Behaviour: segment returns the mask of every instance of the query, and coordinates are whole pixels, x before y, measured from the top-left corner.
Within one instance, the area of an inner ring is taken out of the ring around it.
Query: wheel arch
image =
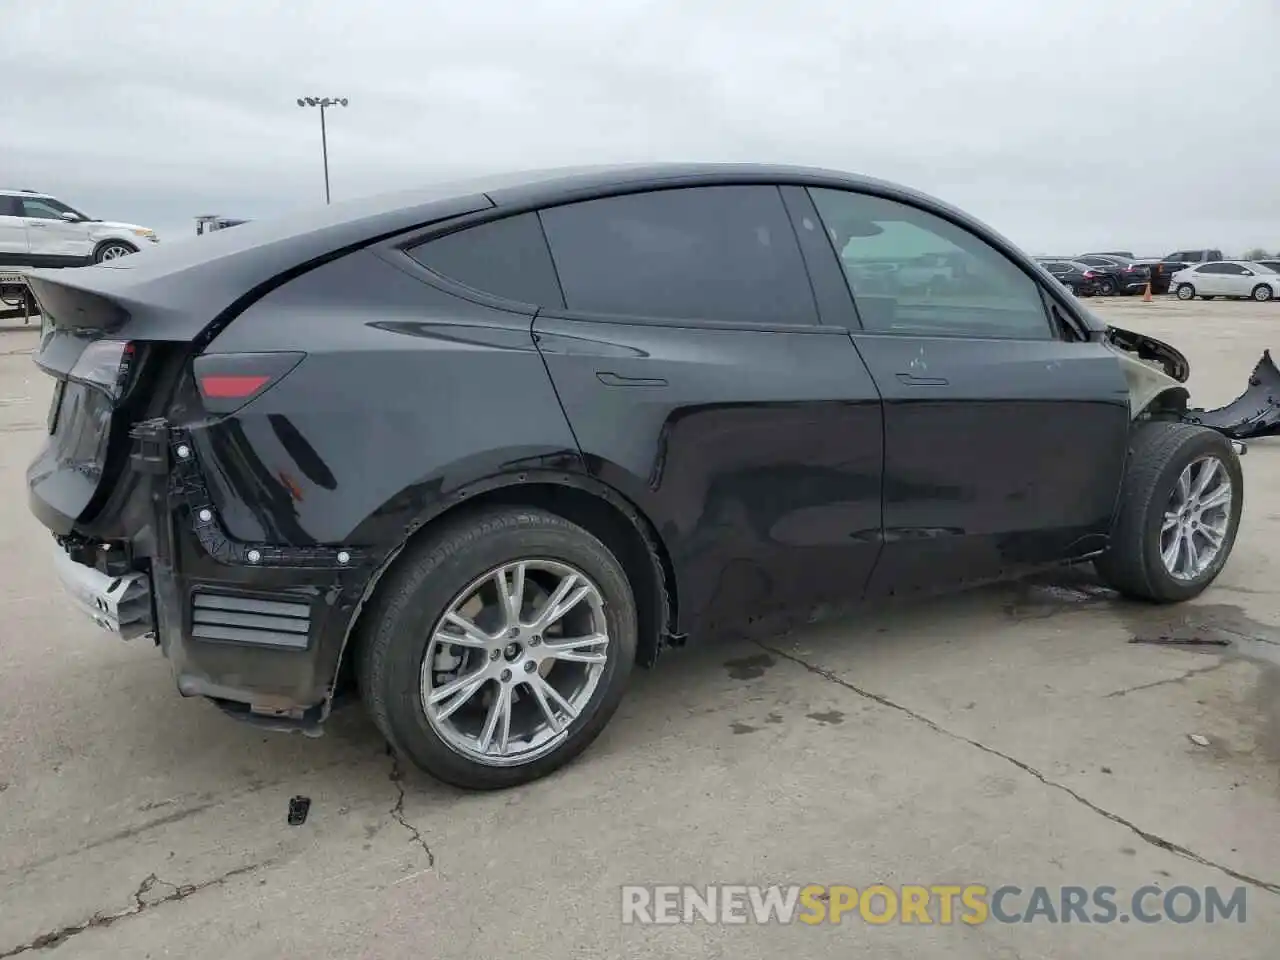
[[[516,505],[545,509],[583,527],[603,542],[622,564],[636,594],[639,635],[637,658],[642,665],[652,665],[663,646],[683,643],[683,636],[677,633],[678,613],[677,583],[670,555],[655,525],[633,502],[607,484],[586,475],[532,469],[522,474],[487,477],[458,488],[449,498],[434,504],[407,527],[404,535],[373,572],[349,621],[334,674],[326,715],[336,692],[351,688],[356,649],[362,639],[363,618],[386,575],[399,565],[407,548],[448,524],[490,508]]]
[[[108,236],[98,241],[95,245],[91,255],[92,259],[96,262],[97,258],[103,249],[109,245],[115,244],[127,247],[135,253],[140,249],[137,245],[122,237],[116,236]]]

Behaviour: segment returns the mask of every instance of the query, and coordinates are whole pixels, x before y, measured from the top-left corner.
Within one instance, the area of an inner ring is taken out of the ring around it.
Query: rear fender
[[[580,463],[567,458],[558,469],[529,466],[517,467],[515,471],[475,478],[443,495],[424,501],[419,490],[409,489],[396,498],[400,503],[415,502],[420,505],[418,512],[405,524],[403,536],[388,550],[372,571],[349,619],[333,671],[334,681],[323,707],[322,719],[328,716],[351,641],[365,609],[383,579],[416,536],[437,523],[444,523],[472,505],[481,505],[497,494],[509,494],[518,501],[521,488],[542,487],[560,487],[582,492],[607,504],[623,517],[644,544],[658,592],[654,599],[653,617],[658,629],[659,644],[679,644],[684,638],[672,633],[676,618],[675,601],[668,588],[671,574],[663,545],[651,521],[628,499],[607,485],[585,473]],[[383,509],[394,509],[391,503]],[[650,651],[655,658],[658,650]]]

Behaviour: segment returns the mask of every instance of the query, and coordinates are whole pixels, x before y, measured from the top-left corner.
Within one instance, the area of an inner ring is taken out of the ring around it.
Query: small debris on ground
[[[1135,637],[1128,642],[1135,644],[1170,645],[1175,646],[1210,646],[1225,647],[1230,646],[1230,640],[1197,637],[1183,638],[1166,637],[1144,638]]]
[[[1189,734],[1188,737],[1192,742],[1199,746],[1206,747],[1210,745],[1210,742],[1208,738],[1199,734]]]
[[[1105,766],[1101,767],[1101,773],[1109,775],[1113,773],[1112,768]]]
[[[287,822],[291,826],[297,826],[301,825],[306,821],[311,803],[311,798],[303,796],[294,796],[289,802]]]

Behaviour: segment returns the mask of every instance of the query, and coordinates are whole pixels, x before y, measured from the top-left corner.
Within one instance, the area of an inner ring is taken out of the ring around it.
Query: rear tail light
[[[196,358],[193,365],[196,382],[205,409],[212,413],[231,413],[261,395],[281,380],[301,362],[306,354],[298,352],[279,352],[252,354],[207,354]]]
[[[94,387],[108,394],[113,401],[118,400],[126,388],[136,354],[136,348],[133,342],[101,339],[91,342],[83,351],[72,368],[68,376],[72,379]]]
[[[1093,279],[1096,275],[1094,271],[1090,270],[1089,271],[1085,271],[1083,275],[1085,279]]]

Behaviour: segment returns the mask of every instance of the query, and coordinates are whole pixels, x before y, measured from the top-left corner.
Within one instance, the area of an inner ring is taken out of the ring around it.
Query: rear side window
[[[813,294],[797,241],[778,190],[775,186],[735,185],[674,189],[598,199],[542,210],[541,218],[569,310],[640,318],[781,324],[814,324],[818,322]]]
[[[492,296],[539,306],[563,307],[563,301],[550,255],[536,215],[524,214],[479,224],[426,242],[406,251],[414,260],[443,277]]]
[[[18,199],[10,196],[0,196],[0,216],[20,216]]]
[[[1228,272],[1225,264],[1211,263],[1198,268],[1195,272],[1209,274],[1222,274]]]

